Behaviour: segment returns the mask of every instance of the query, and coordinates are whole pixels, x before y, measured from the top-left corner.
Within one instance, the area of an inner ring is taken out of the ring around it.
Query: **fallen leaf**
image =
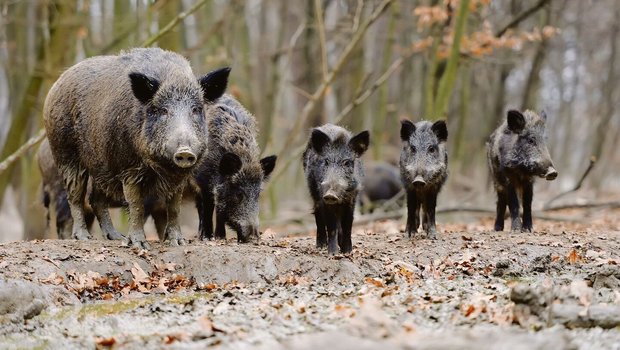
[[[583,261],[583,258],[579,255],[575,249],[572,249],[570,253],[568,254],[567,259],[570,264],[575,264],[578,262]]]
[[[52,264],[58,268],[59,268],[59,264],[58,263],[47,256],[44,256],[42,259],[45,261],[52,263]]]
[[[113,346],[116,342],[115,338],[114,337],[106,338],[99,338],[99,337],[95,339],[96,345],[105,347],[109,347]]]
[[[136,261],[133,264],[134,267],[130,268],[133,276],[136,283],[143,283],[151,281],[149,277]]]
[[[383,282],[377,279],[369,277],[366,277],[365,280],[366,283],[372,284],[375,286],[380,288],[384,288],[385,286]]]

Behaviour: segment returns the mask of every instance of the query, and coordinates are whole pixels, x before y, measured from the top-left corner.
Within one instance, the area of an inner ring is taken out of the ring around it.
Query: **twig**
[[[321,55],[322,81],[326,81],[328,73],[327,52],[326,45],[325,28],[323,20],[323,11],[322,7],[321,0],[315,0],[314,2],[316,21],[317,26],[318,30]]]
[[[392,0],[383,0],[373,12],[370,16],[354,34],[350,41],[344,49],[333,68],[314,93],[309,101],[308,100],[298,118],[296,118],[295,122],[283,144],[283,146],[278,154],[282,154],[291,147],[299,134],[302,127],[306,122],[314,108],[316,104],[325,93],[359,42],[360,42],[368,28],[373,24],[388,7]]]
[[[592,203],[576,204],[572,204],[560,205],[543,209],[543,211],[549,212],[550,211],[556,211],[570,209],[585,209],[604,208],[613,209],[620,208],[620,201],[609,201],[607,202],[598,202]]]
[[[26,143],[21,146],[13,153],[0,163],[0,174],[7,170],[10,166],[22,156],[31,148],[43,140],[45,136],[45,129],[40,129],[35,136],[31,137]]]
[[[146,40],[140,45],[143,47],[148,47],[154,43],[160,38],[172,30],[179,22],[183,20],[201,7],[206,4],[208,0],[199,0],[191,7],[186,11],[182,12],[157,33]]]
[[[385,83],[390,76],[404,63],[406,57],[400,57],[392,63],[388,69],[366,90],[360,94],[350,103],[346,106],[334,120],[334,123],[338,123],[348,114],[356,107],[363,103],[367,99],[381,86]]]
[[[549,0],[541,0],[530,8],[524,11],[518,15],[510,22],[501,29],[495,33],[495,37],[500,37],[504,34],[510,29],[517,26],[521,22],[526,19],[531,15],[539,10],[548,3],[551,1]]]
[[[568,194],[576,191],[580,189],[584,181],[589,174],[593,168],[596,162],[596,158],[597,157],[594,156],[590,157],[590,162],[587,168],[584,172],[580,179],[575,186],[571,189],[565,192],[559,194],[554,197],[547,202],[544,206],[545,209],[549,208],[551,204],[551,203],[564,196]]]

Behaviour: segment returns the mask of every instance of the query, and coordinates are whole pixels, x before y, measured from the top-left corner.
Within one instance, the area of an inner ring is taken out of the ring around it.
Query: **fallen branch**
[[[0,175],[5,171],[15,162],[27,152],[31,148],[43,140],[45,136],[45,129],[40,129],[36,135],[32,137],[25,143],[21,146],[13,153],[0,163]]]
[[[571,189],[565,192],[559,194],[554,197],[547,202],[544,206],[545,209],[549,208],[551,203],[564,196],[567,194],[574,192],[580,189],[583,183],[586,178],[590,173],[594,166],[596,162],[596,156],[591,156],[589,165],[575,186]]]

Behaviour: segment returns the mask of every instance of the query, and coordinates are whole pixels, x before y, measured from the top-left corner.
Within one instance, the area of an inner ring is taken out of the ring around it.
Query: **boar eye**
[[[194,115],[198,115],[202,114],[202,108],[197,106],[192,108],[192,112]]]
[[[324,163],[325,166],[328,166],[329,164],[329,159],[324,159],[323,163]]]
[[[432,145],[428,147],[428,152],[431,153],[435,153],[437,151],[437,147],[434,145]]]
[[[530,145],[534,145],[535,144],[535,140],[532,138],[528,138],[527,141]]]
[[[353,167],[354,163],[353,160],[349,159],[347,159],[343,161],[343,166],[346,167],[350,168]]]
[[[411,146],[411,149],[412,153],[416,153],[417,151],[416,147],[415,146]]]
[[[169,116],[169,114],[170,114],[168,109],[164,107],[162,108],[161,109],[161,115],[164,116]]]

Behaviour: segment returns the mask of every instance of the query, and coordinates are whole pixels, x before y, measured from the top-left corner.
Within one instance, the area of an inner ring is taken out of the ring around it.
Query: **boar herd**
[[[149,249],[144,230],[145,219],[152,215],[160,240],[172,245],[185,244],[178,222],[182,198],[194,198],[199,218],[198,236],[202,240],[225,239],[227,226],[236,231],[239,243],[259,240],[259,194],[276,165],[276,155],[260,158],[256,119],[235,99],[226,93],[230,68],[221,68],[197,78],[185,58],[175,53],[155,48],[139,48],[123,52],[116,56],[100,56],[87,59],[67,69],[50,89],[44,105],[44,119],[47,136],[39,148],[37,158],[43,180],[43,201],[48,211],[48,226],[53,211],[59,238],[92,239],[91,228],[96,217],[105,238],[124,241],[134,247]],[[311,130],[308,143],[302,157],[303,168],[312,201],[317,230],[316,245],[332,254],[352,252],[351,232],[356,204],[364,182],[364,167],[361,157],[369,147],[370,139],[368,130],[355,134],[338,125],[326,124]],[[546,146],[545,134],[546,114],[510,110],[506,119],[492,134],[487,142],[488,160],[497,193],[497,213],[494,230],[503,231],[505,210],[509,208],[513,231],[532,231],[531,207],[534,177],[539,176],[551,181],[558,176]],[[447,127],[445,121],[430,122],[402,120],[401,128],[400,180],[396,170],[378,169],[390,178],[373,183],[383,190],[367,192],[378,198],[382,191],[397,192],[404,188],[407,200],[406,234],[411,238],[416,234],[420,225],[429,238],[436,238],[435,209],[438,195],[448,176]],[[109,213],[111,206],[128,208],[129,227],[126,235],[116,231]],[[519,200],[523,207],[522,221],[519,215]]]

